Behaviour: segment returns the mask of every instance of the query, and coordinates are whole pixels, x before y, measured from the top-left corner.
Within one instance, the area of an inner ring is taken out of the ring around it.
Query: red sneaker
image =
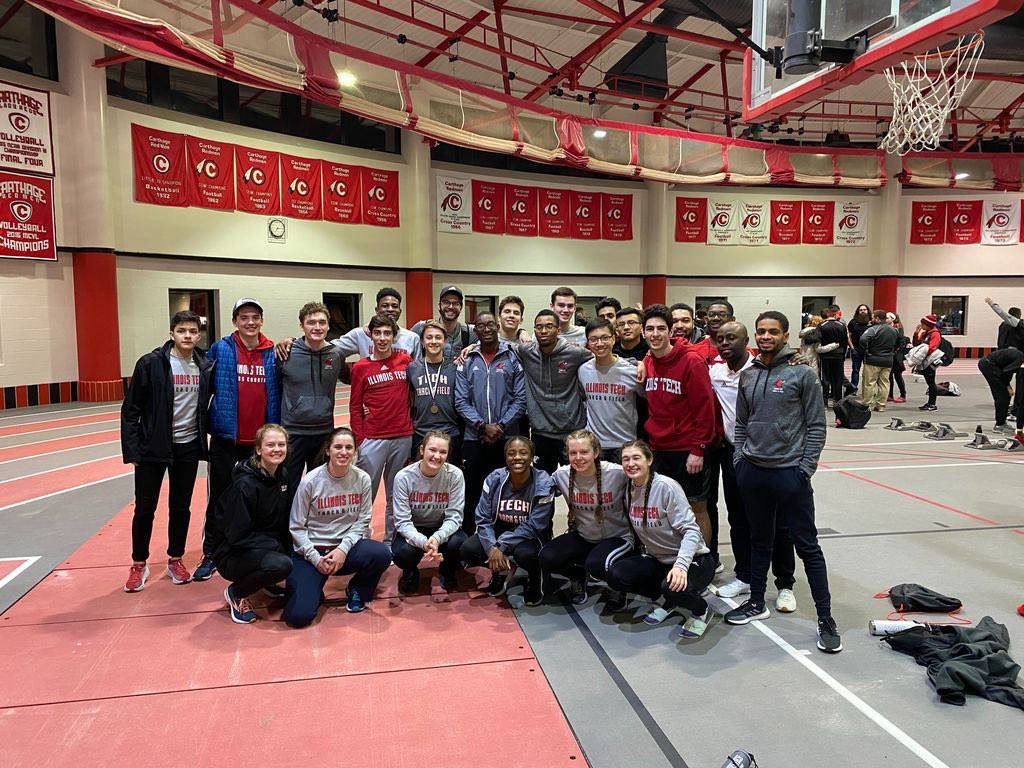
[[[1022,616],[1024,616],[1024,604],[1021,604],[1018,608],[1018,613]]]
[[[167,574],[175,585],[179,585],[187,583],[191,581],[191,574],[183,565],[181,558],[174,558],[168,560],[166,571]]]
[[[129,576],[124,587],[124,591],[130,593],[142,591],[150,573],[147,565],[144,563],[140,564],[133,564],[130,569]]]
[[[907,398],[903,397],[898,397],[893,400],[893,402],[898,403],[905,403]]]

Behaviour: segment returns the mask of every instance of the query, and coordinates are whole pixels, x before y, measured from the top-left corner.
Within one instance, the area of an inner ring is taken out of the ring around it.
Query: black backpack
[[[948,366],[955,360],[955,354],[954,349],[951,343],[944,336],[940,341],[938,349],[942,351],[943,357],[939,363],[940,366]]]
[[[871,412],[868,406],[853,395],[849,395],[838,401],[833,408],[836,418],[836,426],[841,428],[860,429],[864,428],[871,418]]]

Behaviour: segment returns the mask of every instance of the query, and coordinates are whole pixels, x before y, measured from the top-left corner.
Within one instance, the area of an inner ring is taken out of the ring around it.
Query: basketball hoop
[[[947,117],[957,107],[973,79],[977,65],[984,47],[984,36],[982,30],[961,38],[955,47],[947,50],[936,49],[886,69],[885,76],[893,94],[893,112],[888,131],[880,145],[887,153],[904,155],[912,151],[938,150],[944,130]]]

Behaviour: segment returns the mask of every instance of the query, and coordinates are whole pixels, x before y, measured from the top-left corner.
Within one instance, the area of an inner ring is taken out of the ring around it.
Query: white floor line
[[[76,467],[122,457],[120,453],[111,455],[70,464],[63,465],[20,476],[4,479],[0,479],[0,489],[4,484],[54,472],[61,471]]]
[[[949,766],[833,677],[809,658],[809,653],[805,650],[797,649],[767,626],[761,620],[750,622],[756,629],[847,701],[865,716],[932,768],[950,768]],[[732,607],[737,607],[738,603],[728,598],[718,598]]]
[[[0,589],[1,589],[41,558],[41,556],[32,556],[30,557],[12,557],[0,558],[0,562],[23,561],[22,565],[18,566],[12,571],[0,580]]]
[[[903,469],[928,469],[958,467],[992,466],[1019,463],[1024,463],[1018,460],[1006,460],[1004,461],[978,461],[951,463],[933,464],[881,465],[883,466],[873,465],[857,467],[834,467],[818,469],[818,472],[832,472],[869,471]]]
[[[110,440],[78,446],[39,453],[12,459],[0,460],[0,466],[19,461],[25,461],[30,459],[62,453],[70,451],[80,450],[97,446],[107,445],[121,442],[118,440]]]
[[[120,419],[118,417],[102,421],[90,422],[86,424],[74,425],[62,425],[43,429],[31,430],[23,434],[35,434],[64,429],[69,429],[78,426],[89,426],[97,424],[119,423]],[[7,437],[17,437],[18,433],[6,435],[0,435],[0,439]],[[12,426],[23,426],[21,425],[9,425]],[[36,422],[39,423],[49,423],[47,422]]]
[[[11,425],[16,424],[13,420],[32,416],[41,416],[45,415],[49,416],[58,417],[65,414],[86,411],[106,409],[110,409],[110,404],[64,409],[57,409],[46,411],[34,411],[30,413],[25,413],[9,415],[0,418],[0,426],[10,421]],[[116,413],[120,410],[117,405],[110,413]],[[21,422],[24,423],[43,423],[41,422]]]
[[[839,445],[826,445],[826,450],[841,450],[845,448],[860,447],[882,447],[900,445],[917,445],[926,446],[930,448],[937,444],[941,444],[945,442],[956,442],[954,441],[940,441],[928,440],[922,437],[921,439],[913,441],[877,442],[873,443],[862,443]],[[966,440],[969,438],[962,438]]]
[[[57,491],[47,494],[38,496],[19,502],[0,507],[0,513],[14,508],[74,491],[82,489],[134,474],[132,470],[126,472]]]
[[[61,438],[48,437],[43,439],[3,446],[0,446],[0,450],[19,447],[34,445],[61,439]],[[112,431],[108,428],[87,432],[77,433],[66,437],[70,438],[99,434],[103,432]],[[0,440],[18,437],[21,435],[9,435],[4,437],[0,437]]]

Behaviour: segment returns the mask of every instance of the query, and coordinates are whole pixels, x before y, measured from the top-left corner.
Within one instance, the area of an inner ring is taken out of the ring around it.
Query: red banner
[[[511,235],[526,236],[538,236],[538,188],[509,184],[506,188],[506,233]]]
[[[35,177],[0,171],[0,257],[57,261],[53,198],[53,179]]]
[[[294,218],[305,219],[322,219],[321,161],[283,154],[280,158],[281,178],[281,214]]]
[[[360,168],[363,200],[362,223],[385,227],[398,227],[400,223],[399,200],[399,172],[364,168]]]
[[[675,226],[675,242],[706,243],[707,237],[707,198],[696,198],[676,197]]]
[[[835,201],[809,201],[805,200],[802,204],[802,244],[831,245],[834,239],[834,223]]]
[[[496,234],[504,234],[506,230],[505,209],[505,185],[497,182],[479,181],[474,179],[471,184],[472,194],[472,230],[477,233]]]
[[[539,207],[539,233],[542,237],[557,238],[567,238],[571,236],[571,196],[569,190],[541,188],[540,192]]]
[[[268,215],[280,214],[279,157],[279,153],[236,146],[235,151],[236,209],[240,211]]]
[[[982,221],[982,200],[966,201],[951,200],[946,202],[946,230],[945,243],[950,244],[964,245],[971,244],[977,244],[981,243]]]
[[[590,240],[600,239],[601,235],[600,214],[601,198],[599,193],[580,192],[573,190],[571,194],[571,217],[572,225],[571,230],[573,239]]]
[[[624,194],[602,193],[601,198],[602,220],[602,238],[606,240],[625,241],[633,239],[632,222],[632,194]]]
[[[946,205],[944,201],[913,201],[910,227],[910,244],[944,244]]]
[[[772,200],[770,208],[771,223],[770,228],[770,243],[790,245],[801,243],[801,230],[802,208],[800,201]]]
[[[192,136],[185,136],[188,171],[187,200],[189,205],[222,210],[233,210],[235,203],[234,170],[234,145]]]
[[[338,223],[357,224],[362,222],[360,183],[360,168],[356,166],[335,163],[325,160],[321,164],[323,216],[324,220]]]
[[[185,141],[183,135],[151,129],[137,124],[131,124],[134,171],[134,197],[137,202],[161,205],[183,207],[188,205],[186,195]]]

